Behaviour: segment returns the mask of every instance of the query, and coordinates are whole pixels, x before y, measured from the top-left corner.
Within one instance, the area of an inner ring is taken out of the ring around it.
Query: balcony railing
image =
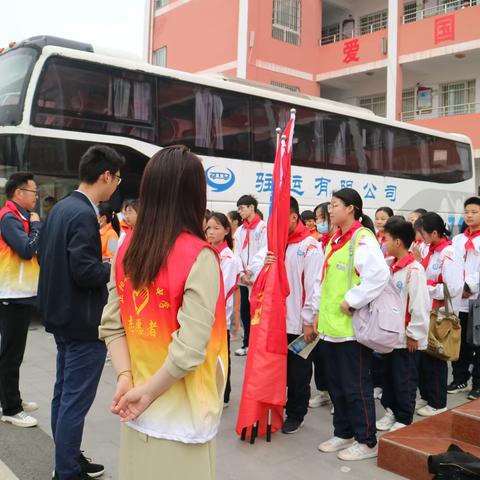
[[[384,19],[367,25],[363,25],[355,28],[351,31],[344,32],[328,35],[322,36],[320,45],[325,45],[349,39],[368,34],[387,28],[387,20]]]
[[[401,113],[401,120],[404,121],[419,120],[423,119],[436,118],[447,116],[460,115],[472,113],[480,113],[480,102],[475,103],[468,103],[436,107],[426,110],[420,110],[406,111]]]
[[[410,23],[430,17],[441,15],[464,8],[474,6],[480,3],[480,0],[454,0],[445,4],[414,11],[408,13],[403,16],[403,23]]]

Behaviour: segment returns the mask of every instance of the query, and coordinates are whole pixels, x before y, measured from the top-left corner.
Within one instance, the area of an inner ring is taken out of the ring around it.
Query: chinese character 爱
[[[316,178],[315,179],[315,183],[316,195],[319,196],[323,194],[328,195],[328,187],[331,181],[332,180],[324,177],[318,177]]]
[[[455,19],[454,15],[450,15],[435,19],[435,35],[434,40],[435,44],[445,41],[450,40],[455,40]]]
[[[372,183],[370,184],[368,183],[363,186],[364,193],[365,191],[364,198],[367,199],[375,199],[375,192],[377,189],[377,187]]]
[[[391,200],[389,201],[395,202],[396,200],[396,195],[397,187],[394,185],[386,185],[385,188],[385,195],[386,199]]]
[[[291,192],[296,194],[300,196],[304,194],[303,188],[302,190],[303,179],[301,175],[293,175],[292,177]]]
[[[357,39],[352,39],[352,40],[345,42],[343,49],[344,58],[343,59],[343,63],[358,62],[360,59],[358,55],[357,55],[359,51],[360,47],[359,40]]]

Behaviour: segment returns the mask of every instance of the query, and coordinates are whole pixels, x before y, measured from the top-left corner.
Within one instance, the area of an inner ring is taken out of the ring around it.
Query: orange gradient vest
[[[39,272],[39,266],[36,255],[29,260],[22,259],[4,240],[0,233],[0,299],[32,298],[36,296],[37,292]],[[29,222],[21,213],[13,201],[8,200],[0,212],[0,222],[6,214],[11,213],[20,221],[27,235],[30,235],[30,226]]]
[[[195,260],[203,248],[211,248],[206,242],[188,233],[182,233],[177,239],[166,261],[166,266],[162,268],[150,287],[135,290],[123,269],[123,258],[131,239],[131,234],[126,238],[119,251],[115,268],[115,275],[120,304],[121,319],[125,330],[131,362],[134,385],[143,384],[159,370],[166,360],[172,336],[180,327],[176,316],[182,304],[185,284]],[[223,397],[228,367],[228,358],[223,280],[221,280],[214,322],[204,362],[181,379],[151,404],[148,409],[128,426],[150,436],[187,443],[204,443],[212,439],[217,433],[223,406]]]

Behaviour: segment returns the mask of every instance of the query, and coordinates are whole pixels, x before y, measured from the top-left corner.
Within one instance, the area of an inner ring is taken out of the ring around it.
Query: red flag
[[[290,213],[290,181],[292,150],[292,142],[295,118],[293,114],[285,129],[282,140],[277,147],[273,172],[273,191],[271,212],[268,223],[268,250],[274,253],[277,259],[275,263],[264,266],[253,287],[250,298],[251,310],[251,327],[242,394],[236,428],[236,432],[240,435],[243,429],[249,429],[258,421],[258,435],[264,435],[267,430],[268,411],[272,411],[272,433],[280,429],[283,423],[283,410],[286,402],[287,350],[286,317],[286,299],[289,294],[289,288],[285,265],[285,252],[287,244]]]

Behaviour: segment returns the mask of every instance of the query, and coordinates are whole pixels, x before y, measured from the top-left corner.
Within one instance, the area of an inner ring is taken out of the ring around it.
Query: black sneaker
[[[480,399],[480,388],[473,388],[469,393],[467,397],[468,399],[472,400],[476,400]]]
[[[78,462],[83,473],[89,474],[87,475],[89,476],[84,478],[95,478],[99,477],[103,474],[105,469],[103,465],[97,464],[92,463],[90,458],[86,458],[81,452]]]
[[[86,480],[94,478],[94,477],[91,476],[84,472],[83,472],[78,475],[74,477],[71,477],[71,480]],[[55,471],[52,477],[53,480],[58,480],[58,477]]]
[[[301,427],[302,427],[304,423],[305,422],[290,418],[287,418],[284,422],[283,426],[282,427],[282,433],[287,434],[292,434],[298,432]]]
[[[453,382],[447,386],[447,393],[452,394],[463,392],[468,390],[468,386],[467,383],[457,383]]]

